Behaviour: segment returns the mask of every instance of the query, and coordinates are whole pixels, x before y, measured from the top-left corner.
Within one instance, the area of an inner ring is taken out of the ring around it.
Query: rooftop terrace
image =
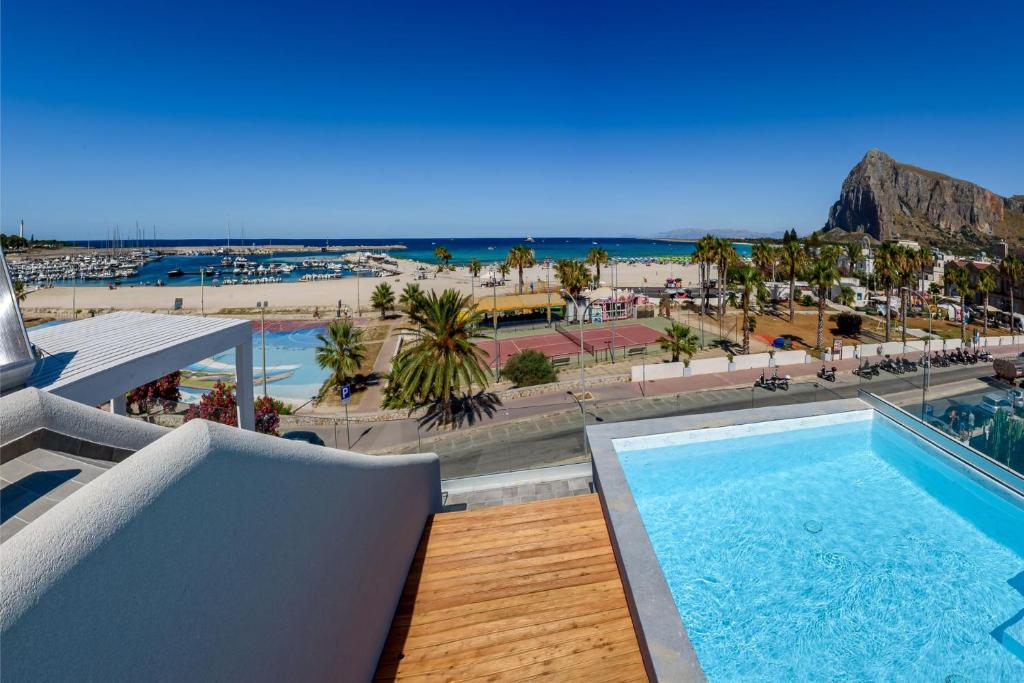
[[[593,494],[501,507],[434,515],[427,522],[378,666],[375,680],[460,680],[519,681],[541,676],[558,680],[641,681],[647,678],[598,496]]]

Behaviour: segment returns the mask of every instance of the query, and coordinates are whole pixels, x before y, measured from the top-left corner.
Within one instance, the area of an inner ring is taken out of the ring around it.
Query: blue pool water
[[[1024,509],[1015,498],[993,492],[909,432],[878,416],[861,422],[619,453],[619,459],[675,601],[708,679],[715,681],[761,680],[770,681],[1024,681],[1024,650],[1017,650],[1005,630],[1024,638]]]

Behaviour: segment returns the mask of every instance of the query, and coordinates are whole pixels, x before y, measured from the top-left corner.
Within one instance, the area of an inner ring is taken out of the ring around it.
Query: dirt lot
[[[817,315],[796,313],[793,323],[789,322],[787,313],[783,312],[780,316],[764,315],[756,316],[756,327],[751,336],[751,352],[758,352],[766,350],[775,338],[782,337],[792,341],[794,349],[812,350],[815,344],[817,332]],[[835,328],[834,313],[826,312],[824,335],[825,346],[830,347],[834,338],[841,336]],[[863,341],[860,337],[842,337],[845,344],[857,344]]]

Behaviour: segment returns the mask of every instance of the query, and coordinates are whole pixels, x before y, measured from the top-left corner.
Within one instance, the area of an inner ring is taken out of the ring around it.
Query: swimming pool
[[[979,681],[1024,680],[1024,510],[1019,499],[974,475],[916,435],[869,409],[847,413],[615,440],[614,445],[622,472],[701,667],[710,680],[892,680]]]
[[[314,325],[266,332],[266,357],[268,394],[273,397],[294,402],[304,402],[317,395],[322,383],[329,373],[316,363],[315,352],[319,343],[316,336],[325,332],[324,325]],[[219,380],[234,382],[234,350],[231,349],[182,369],[182,395],[185,402],[198,401],[199,396],[206,392],[210,383]],[[261,335],[257,329],[253,334],[254,381],[258,395],[262,393],[262,381],[263,373]]]

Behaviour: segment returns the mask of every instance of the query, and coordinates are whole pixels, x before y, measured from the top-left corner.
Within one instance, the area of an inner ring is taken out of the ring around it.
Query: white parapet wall
[[[708,358],[691,361],[690,366],[690,372],[694,375],[728,372],[729,368],[729,362],[727,358],[723,357],[717,357],[715,358]]]
[[[769,353],[756,353],[758,354],[739,355],[734,357],[734,366],[736,370],[741,370],[757,368],[765,368],[769,367],[771,356]]]
[[[51,509],[3,544],[0,560],[0,640],[3,644],[3,679],[12,681],[245,680],[371,680],[427,518],[440,507],[439,461],[435,455],[370,457],[286,440],[195,420],[152,442]]]

